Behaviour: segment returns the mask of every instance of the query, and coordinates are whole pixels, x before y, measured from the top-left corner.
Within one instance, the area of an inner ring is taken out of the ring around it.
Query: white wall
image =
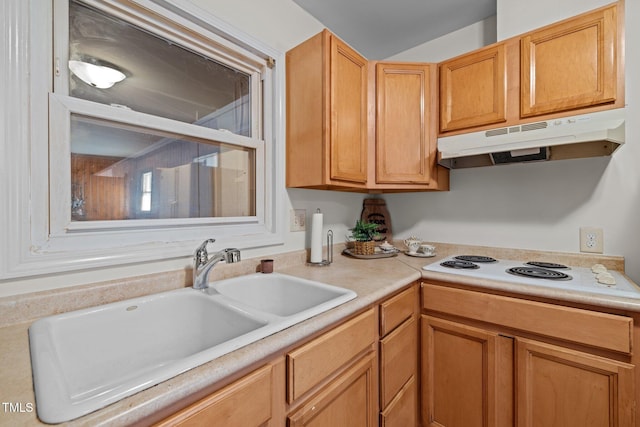
[[[398,61],[416,61],[439,62],[453,57],[482,47],[496,42],[496,16],[492,16],[482,21],[475,23],[451,33],[387,58],[387,60]]]
[[[632,76],[640,75],[640,51],[632,41],[640,40],[640,27],[627,24],[626,29],[626,98],[627,104],[626,143],[610,158],[582,159],[457,170],[451,171],[451,192],[438,194],[399,194],[386,196],[396,236],[418,235],[428,240],[493,246],[579,252],[579,226],[596,226],[604,229],[604,249],[606,254],[621,255],[626,258],[626,271],[633,280],[640,283],[640,161],[640,122],[633,120],[640,112],[635,100],[640,94],[639,81]],[[499,40],[601,6],[604,2],[595,0],[580,0],[562,1],[498,0],[497,19]],[[477,30],[475,40],[463,40],[455,33],[395,56],[396,60],[437,61],[477,47],[482,41]],[[640,21],[640,2],[628,0],[626,6],[626,23]],[[458,31],[474,35],[473,27]],[[443,56],[443,51],[448,48],[450,53]]]
[[[503,40],[517,35],[552,23],[614,2],[610,0],[539,0],[535,1],[517,0],[497,0],[497,34],[498,40]],[[633,3],[636,0],[626,0]]]

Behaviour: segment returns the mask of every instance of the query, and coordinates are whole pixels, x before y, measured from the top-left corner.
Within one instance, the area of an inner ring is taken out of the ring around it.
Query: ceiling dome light
[[[120,71],[112,67],[93,64],[86,62],[74,60],[69,60],[69,68],[72,72],[76,76],[86,83],[97,88],[104,89],[110,88],[115,84],[125,79],[126,75]]]

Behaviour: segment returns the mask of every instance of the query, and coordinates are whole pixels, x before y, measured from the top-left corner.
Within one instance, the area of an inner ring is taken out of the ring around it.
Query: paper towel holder
[[[333,231],[328,229],[327,234],[327,259],[323,259],[322,261],[318,262],[312,262],[310,261],[306,263],[307,266],[322,267],[329,266],[333,261]]]

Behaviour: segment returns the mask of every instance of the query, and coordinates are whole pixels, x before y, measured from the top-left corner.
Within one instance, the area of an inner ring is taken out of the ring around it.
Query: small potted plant
[[[351,235],[354,241],[354,254],[359,255],[372,255],[375,251],[375,238],[379,236],[378,229],[378,224],[365,222],[361,220],[357,220],[355,227],[350,230],[352,234]]]

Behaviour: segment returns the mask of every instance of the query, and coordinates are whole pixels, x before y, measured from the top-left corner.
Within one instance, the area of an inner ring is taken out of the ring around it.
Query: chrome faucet
[[[227,263],[232,263],[239,262],[241,259],[239,250],[234,248],[226,248],[214,254],[210,259],[206,248],[208,244],[215,242],[215,239],[207,239],[197,248],[194,254],[193,279],[193,288],[198,289],[205,289],[209,287],[208,280],[209,272],[218,262],[223,261]]]

